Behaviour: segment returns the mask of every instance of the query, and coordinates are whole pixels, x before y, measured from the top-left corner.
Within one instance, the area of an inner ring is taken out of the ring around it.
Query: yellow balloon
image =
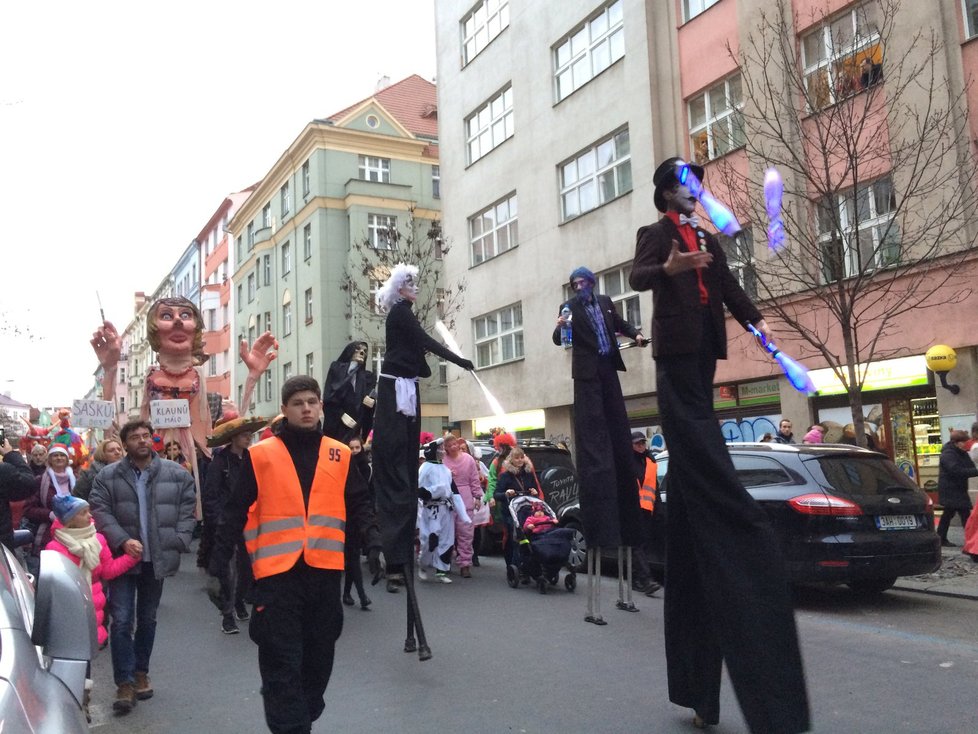
[[[956,353],[954,349],[945,345],[936,345],[927,350],[925,357],[926,364],[929,369],[935,372],[948,372],[956,367],[957,359]]]

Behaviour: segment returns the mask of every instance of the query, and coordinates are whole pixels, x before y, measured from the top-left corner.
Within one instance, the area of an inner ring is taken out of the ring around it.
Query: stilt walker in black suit
[[[388,591],[397,591],[399,584],[405,584],[408,594],[406,652],[417,651],[421,660],[431,659],[432,654],[425,637],[414,587],[415,534],[418,506],[418,459],[420,443],[420,406],[418,379],[432,376],[424,354],[431,352],[467,370],[475,369],[473,363],[449,350],[425,332],[412,309],[417,296],[418,267],[401,263],[395,266],[377,295],[377,304],[386,314],[386,349],[379,376],[374,418],[373,461],[373,477],[382,544],[387,567]]]
[[[661,164],[653,175],[655,205],[666,217],[639,230],[630,283],[636,291],[653,290],[652,346],[656,365],[658,399],[669,456],[665,604],[665,638],[670,701],[694,709],[694,724],[700,728],[719,722],[719,698],[722,662],[726,665],[750,732],[770,734],[792,734],[810,729],[806,688],[789,589],[780,551],[767,515],[738,481],[713,409],[713,382],[716,360],[726,358],[725,304],[738,323],[750,322],[767,337],[771,336],[763,317],[732,275],[717,239],[699,227],[694,212],[695,199],[675,175],[682,161],[673,157]],[[690,169],[702,180],[703,168],[690,164]]]
[[[625,370],[615,333],[627,334],[641,347],[648,343],[640,331],[623,320],[609,297],[594,293],[595,275],[586,267],[579,267],[570,275],[570,287],[577,295],[561,305],[553,338],[555,345],[562,345],[561,330],[568,322],[572,324],[572,374],[574,385],[574,421],[576,462],[579,478],[581,511],[588,558],[588,605],[585,620],[598,625],[606,624],[600,612],[600,576],[601,548],[616,547],[619,553],[619,596],[617,608],[627,611],[638,611],[631,598],[632,584],[631,548],[639,544],[641,537],[638,490],[635,482],[629,426],[618,374]],[[570,309],[569,320],[565,315],[565,309]]]

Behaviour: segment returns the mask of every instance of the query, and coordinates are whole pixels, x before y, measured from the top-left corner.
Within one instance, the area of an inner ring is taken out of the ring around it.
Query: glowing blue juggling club
[[[703,186],[688,164],[682,161],[676,162],[677,170],[676,176],[679,182],[687,187],[692,195],[700,202],[714,226],[729,237],[735,237],[742,229],[732,211],[713,197]]]
[[[773,342],[766,339],[764,335],[747,321],[746,327],[778,363],[787,378],[794,388],[804,394],[808,395],[818,393],[806,368],[777,348]]]
[[[786,237],[782,217],[782,203],[784,188],[782,177],[776,168],[772,167],[765,172],[764,184],[765,204],[769,222],[767,230],[769,249],[773,252],[779,252],[786,244]]]

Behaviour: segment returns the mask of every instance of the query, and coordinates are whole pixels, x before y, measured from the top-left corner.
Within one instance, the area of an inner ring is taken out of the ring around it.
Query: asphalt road
[[[613,610],[617,584],[607,577],[603,583],[606,628],[584,623],[583,576],[577,592],[570,594],[561,585],[545,596],[528,587],[512,590],[506,585],[501,559],[489,557],[470,580],[456,578],[452,585],[419,584],[421,604],[435,658],[424,663],[403,652],[405,594],[390,595],[380,585],[368,591],[375,602],[370,612],[348,607],[324,714],[313,732],[494,733],[643,732],[654,733],[693,732],[688,711],[667,702],[660,598],[637,597],[638,614]],[[815,731],[845,734],[972,734],[978,730],[978,710],[972,705],[978,669],[975,601],[891,591],[874,601],[858,600],[841,588],[804,591],[797,596],[796,606]],[[109,651],[103,651],[94,664],[93,729],[101,734],[265,731],[257,667],[257,649],[245,633],[227,637],[220,632],[220,618],[203,593],[204,580],[187,555],[181,572],[165,584],[151,674],[156,694],[126,717],[116,717],[110,708],[114,692]],[[732,734],[747,731],[729,683],[725,678],[717,734]]]

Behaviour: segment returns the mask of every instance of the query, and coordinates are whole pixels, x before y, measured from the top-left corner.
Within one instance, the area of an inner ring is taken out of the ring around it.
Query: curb
[[[966,599],[974,601],[978,601],[978,591],[966,590],[957,591],[953,589],[944,589],[931,586],[904,585],[898,582],[891,589],[903,591],[954,598]]]

